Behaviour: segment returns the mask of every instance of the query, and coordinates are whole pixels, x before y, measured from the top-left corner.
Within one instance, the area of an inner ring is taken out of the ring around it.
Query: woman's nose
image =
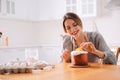
[[[77,29],[74,27],[73,27],[71,28],[71,32],[73,32]]]

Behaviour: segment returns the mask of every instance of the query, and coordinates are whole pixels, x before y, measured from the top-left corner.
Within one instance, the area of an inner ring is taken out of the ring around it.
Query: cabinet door
[[[38,14],[40,14],[38,13],[39,11],[38,10],[39,10],[39,7],[38,7],[39,4],[38,3],[39,0],[16,0],[16,7],[15,6],[16,14],[15,14],[16,18],[18,18],[18,19],[24,19],[24,20],[34,20],[34,21],[38,19]],[[40,1],[41,1],[41,0]],[[44,1],[44,0],[43,1]]]
[[[35,5],[36,4],[29,5],[32,3],[34,2],[32,1],[37,2],[34,0],[0,0],[0,17],[6,18],[10,18],[14,19],[12,18],[19,19],[23,19],[28,20],[29,16],[32,16],[29,14],[31,9],[31,11],[35,10],[31,7]]]
[[[17,19],[34,20],[32,21],[45,20],[49,20],[62,19],[63,16],[66,11],[66,1],[64,0],[0,0],[0,18],[1,16],[4,17],[2,16],[9,18],[9,17]]]
[[[39,7],[38,5],[39,9],[39,20],[50,20],[61,19],[66,11],[65,4],[66,6],[66,1],[64,0],[39,0]]]
[[[0,17],[10,17],[15,15],[15,0],[0,0]]]
[[[97,7],[97,1],[99,0],[66,0],[66,9],[67,7],[66,11],[69,12],[74,12],[81,16],[82,17],[92,17],[96,16],[96,12],[97,8],[96,5]]]
[[[27,0],[16,0],[15,13],[16,13],[15,16],[17,19],[26,19],[27,13],[27,2],[28,4]]]

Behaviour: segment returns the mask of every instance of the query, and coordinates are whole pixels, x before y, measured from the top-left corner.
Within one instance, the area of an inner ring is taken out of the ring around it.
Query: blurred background
[[[118,46],[119,48],[120,44],[120,26],[120,22],[119,24],[120,18],[120,0],[0,0],[0,32],[2,32],[2,35],[0,39],[0,63],[4,63],[17,58],[24,59],[25,59],[25,49],[30,48],[37,48],[38,50],[39,55],[39,59],[44,60],[48,62],[60,62],[61,58],[60,59],[62,43],[62,39],[60,35],[64,34],[62,26],[62,21],[63,15],[67,12],[74,12],[78,14],[81,18],[83,22],[84,31],[99,31],[103,36],[110,47]]]

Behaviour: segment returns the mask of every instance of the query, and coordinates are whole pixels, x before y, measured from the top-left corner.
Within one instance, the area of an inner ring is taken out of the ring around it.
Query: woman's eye
[[[72,28],[68,27],[65,29],[69,30]]]
[[[79,24],[76,23],[74,23],[73,26],[75,27]]]

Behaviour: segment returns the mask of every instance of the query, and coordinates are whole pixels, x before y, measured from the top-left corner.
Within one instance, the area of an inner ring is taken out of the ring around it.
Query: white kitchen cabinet
[[[34,21],[45,20],[52,20],[61,19],[66,11],[66,1],[64,0],[0,0],[0,17],[7,18],[12,18],[19,19],[30,20]]]
[[[15,18],[20,19],[26,19],[27,11],[27,0],[16,0],[15,9]]]
[[[54,62],[60,62],[61,60],[60,56],[61,54],[61,50],[59,46],[30,46],[32,47],[28,46],[29,47],[25,46],[27,47],[15,47],[1,48],[0,46],[0,64],[4,64],[9,62],[12,61],[17,60],[15,59],[21,60],[25,60],[26,58],[25,48],[26,49],[38,49],[38,54],[39,60],[44,60],[42,61],[51,62],[49,63]],[[8,55],[10,56],[5,56]]]
[[[37,8],[36,9],[37,4],[36,6],[37,0],[0,0],[0,18],[15,19],[29,20],[30,18],[30,20],[32,19],[36,20],[35,19]]]
[[[15,16],[15,0],[0,0],[0,17],[7,18]]]
[[[37,12],[39,7],[37,7],[38,5],[38,1],[40,0],[16,0],[16,8],[15,6],[16,14],[15,15],[17,19],[31,20],[36,20],[38,18],[38,14],[37,16],[38,12]]]

